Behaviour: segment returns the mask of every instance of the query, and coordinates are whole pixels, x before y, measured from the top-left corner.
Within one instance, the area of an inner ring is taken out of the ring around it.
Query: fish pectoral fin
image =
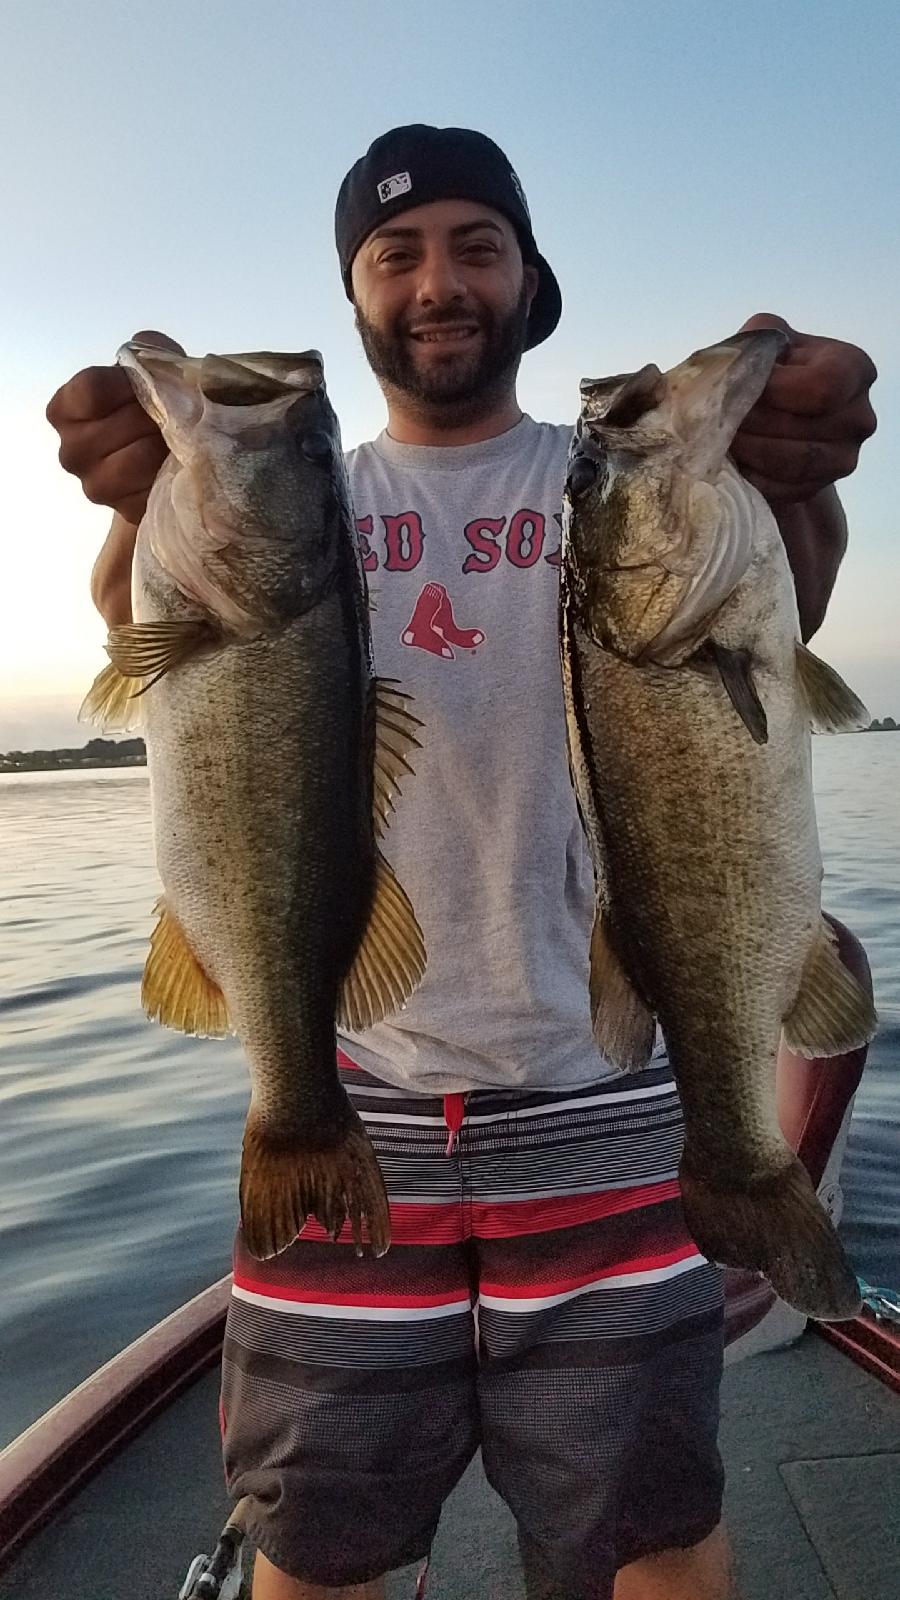
[[[380,852],[376,851],[375,886],[369,921],[351,967],[344,980],[338,1003],[336,1019],[339,1026],[357,1031],[370,1027],[403,1006],[423,976],[426,962],[423,936],[411,904],[390,866]]]
[[[390,1214],[384,1180],[368,1136],[356,1113],[348,1106],[348,1123],[332,1147],[309,1149],[298,1140],[268,1131],[251,1107],[244,1134],[240,1181],[241,1220],[244,1238],[250,1252],[259,1259],[269,1259],[291,1246],[311,1214],[335,1241],[349,1220],[358,1256],[368,1244],[377,1256],[383,1255],[390,1244]]]
[[[142,711],[139,696],[143,688],[144,678],[124,676],[111,662],[96,677],[78,712],[78,720],[94,724],[102,731],[112,730],[127,731],[138,729],[142,720]]]
[[[835,670],[798,641],[796,645],[796,660],[800,692],[814,727],[823,732],[847,731],[868,728],[871,718],[866,707]]]
[[[123,676],[147,680],[139,692],[143,693],[164,674],[192,655],[219,639],[219,634],[212,624],[203,619],[188,620],[159,620],[151,622],[125,624],[111,629],[105,648],[113,664]]]
[[[593,925],[590,953],[590,999],[594,1038],[604,1057],[621,1070],[631,1072],[644,1070],[650,1059],[655,1037],[655,1022],[652,1012],[638,992],[611,943],[607,927],[598,908]]]
[[[861,1297],[858,1282],[831,1221],[817,1197],[803,1163],[789,1154],[783,1169],[742,1186],[718,1183],[704,1177],[702,1161],[693,1162],[689,1130],[679,1175],[685,1221],[698,1247],[709,1259],[720,1264],[760,1271],[785,1302],[809,1316],[824,1321],[852,1319],[860,1311]]]
[[[144,970],[141,993],[143,1007],[148,1016],[173,1029],[195,1036],[221,1038],[232,1032],[224,996],[221,990],[205,972],[190,947],[181,928],[161,898],[155,909],[160,915],[150,941],[150,952]]]
[[[756,689],[752,671],[752,658],[749,651],[728,648],[710,638],[699,655],[714,667],[719,676],[735,710],[743,721],[755,743],[762,745],[768,743],[768,731],[766,713]]]
[[[374,688],[374,715],[375,719],[373,821],[376,837],[383,837],[389,825],[396,795],[400,792],[401,774],[414,775],[414,770],[408,758],[412,750],[422,748],[416,733],[423,723],[408,709],[412,699],[398,688],[395,680],[377,679]]]
[[[875,1035],[877,1019],[872,998],[839,958],[836,935],[823,918],[818,936],[804,967],[799,991],[793,1007],[783,1020],[783,1031],[786,1044],[795,1053],[809,1058],[837,1056],[861,1047]]]

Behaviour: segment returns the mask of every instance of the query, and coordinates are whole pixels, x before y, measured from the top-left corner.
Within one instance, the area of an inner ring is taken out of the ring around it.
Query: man
[[[401,1015],[341,1043],[341,1074],[375,1141],[392,1199],[394,1246],[383,1260],[358,1260],[349,1242],[330,1243],[315,1224],[274,1262],[254,1262],[238,1238],[223,1382],[226,1469],[232,1494],[253,1496],[254,1600],[382,1596],[384,1573],[428,1554],[442,1504],[480,1443],[488,1476],[515,1513],[531,1600],[725,1600],[730,1593],[716,1435],[721,1349],[721,1280],[687,1237],[676,1189],[680,1107],[662,1054],[640,1078],[616,1079],[594,1047],[587,1006],[587,949],[593,902],[591,870],[568,778],[556,638],[560,503],[570,427],[533,422],[516,403],[519,357],[554,331],[562,307],[555,276],[537,248],[520,183],[500,149],[475,132],[415,126],[386,133],[350,171],[337,198],[336,233],[341,270],[366,353],[388,403],[387,431],[348,457],[361,551],[377,606],[372,620],[379,673],[402,679],[424,724],[423,746],[388,839],[388,851],[422,921],[430,962],[424,982]],[[859,349],[798,334],[735,440],[733,455],[774,506],[794,571],[804,636],[820,625],[847,538],[833,479],[850,472],[875,421],[867,398],[875,368]],[[118,512],[93,574],[93,598],[109,624],[128,620],[133,533],[165,449],[119,371],[99,367],[77,375],[50,402],[63,465],[80,476],[88,496]]]

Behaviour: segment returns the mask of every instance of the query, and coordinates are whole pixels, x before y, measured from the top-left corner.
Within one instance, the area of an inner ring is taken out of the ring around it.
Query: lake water
[[[144,1019],[138,993],[158,884],[153,863],[146,772],[138,769],[0,777],[0,833],[3,855],[0,924],[0,1446],[135,1336],[229,1269],[241,1135],[248,1094],[247,1072],[237,1044],[183,1038]],[[846,1195],[845,1236],[857,1268],[873,1283],[900,1285],[900,1162],[900,967],[896,955],[900,914],[900,735],[852,735],[814,740],[816,784],[826,875],[825,904],[860,936],[872,963],[881,1025],[857,1099],[843,1178]]]

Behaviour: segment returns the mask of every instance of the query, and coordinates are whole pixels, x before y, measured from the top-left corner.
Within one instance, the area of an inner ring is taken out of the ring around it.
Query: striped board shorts
[[[358,1584],[428,1556],[443,1504],[480,1446],[487,1478],[514,1512],[530,1600],[609,1600],[617,1568],[643,1555],[699,1542],[721,1517],[722,1471],[716,1443],[722,1352],[722,1274],[702,1257],[685,1229],[676,1177],[683,1132],[679,1099],[667,1065],[577,1091],[414,1096],[377,1081],[341,1056],[340,1075],[376,1147],[390,1197],[393,1245],[383,1258],[358,1257],[348,1231],[335,1243],[311,1220],[289,1250],[264,1263],[250,1256],[238,1235],[223,1362],[223,1437],[227,1486],[232,1497],[252,1496],[249,1534],[271,1562],[293,1577],[328,1586]]]

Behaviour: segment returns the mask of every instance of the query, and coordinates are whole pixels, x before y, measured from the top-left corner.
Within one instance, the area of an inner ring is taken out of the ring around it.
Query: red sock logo
[[[430,581],[423,588],[418,598],[410,622],[400,637],[405,645],[424,649],[445,659],[454,659],[453,647],[473,650],[484,641],[485,635],[481,629],[467,629],[459,627],[454,617],[450,598],[444,586]]]

